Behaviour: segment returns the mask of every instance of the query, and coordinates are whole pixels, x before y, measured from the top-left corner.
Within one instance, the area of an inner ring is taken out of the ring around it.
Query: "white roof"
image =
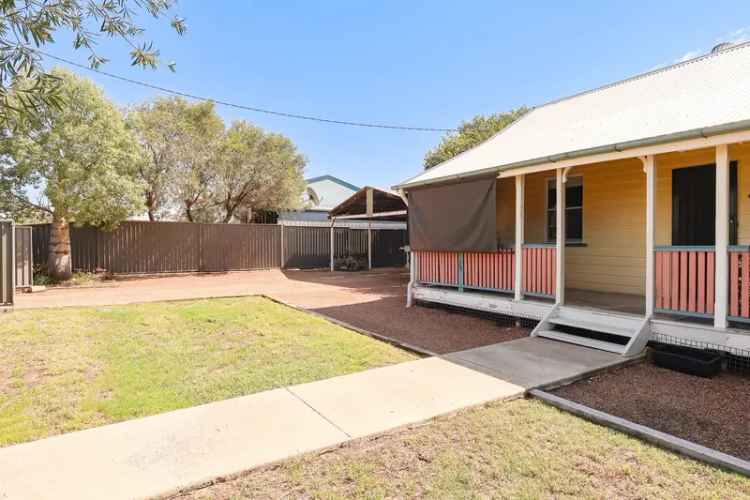
[[[563,155],[612,146],[625,149],[637,141],[662,137],[666,139],[677,134],[731,124],[750,128],[750,124],[739,123],[750,119],[750,44],[743,44],[694,59],[537,107],[513,124],[483,143],[404,182],[396,187],[406,187],[477,174],[482,172],[550,161]]]

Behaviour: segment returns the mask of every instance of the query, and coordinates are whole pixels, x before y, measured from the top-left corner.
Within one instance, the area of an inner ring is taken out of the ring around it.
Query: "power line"
[[[145,82],[118,75],[94,68],[35,49],[40,54],[48,58],[79,68],[118,80],[174,95],[191,99],[210,102],[237,109],[288,118],[327,123],[332,124],[358,127],[388,129],[410,131],[437,132],[451,132],[455,130],[448,128],[416,127],[396,125],[336,120],[313,116],[277,111],[233,103],[216,99],[199,96],[158,86]]]

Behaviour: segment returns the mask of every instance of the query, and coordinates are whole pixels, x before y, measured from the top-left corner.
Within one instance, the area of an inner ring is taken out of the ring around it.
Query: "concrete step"
[[[558,307],[556,313],[552,316],[566,320],[573,320],[595,324],[605,325],[622,330],[633,332],[638,329],[644,318],[636,315],[630,315],[613,312],[566,306]],[[572,327],[578,325],[568,325]]]
[[[565,317],[551,317],[548,321],[553,324],[577,328],[629,338],[631,338],[636,332],[635,328],[625,328],[609,323],[605,323],[598,321],[591,321],[587,319],[573,319]]]
[[[570,334],[554,330],[543,330],[537,333],[538,336],[551,339],[578,345],[589,347],[596,349],[619,354],[624,354],[626,346],[618,344]]]

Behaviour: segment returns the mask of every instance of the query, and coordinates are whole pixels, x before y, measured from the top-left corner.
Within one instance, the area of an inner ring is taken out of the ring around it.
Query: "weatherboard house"
[[[487,141],[394,187],[407,196],[411,263],[408,303],[417,300],[540,320],[531,334],[627,355],[640,353],[649,340],[672,341],[750,355],[750,200],[750,44],[715,48],[710,54],[539,106]]]

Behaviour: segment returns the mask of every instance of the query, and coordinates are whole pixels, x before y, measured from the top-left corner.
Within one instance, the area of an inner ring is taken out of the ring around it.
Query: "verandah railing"
[[[554,297],[556,285],[556,248],[554,244],[526,244],[523,249],[523,286],[524,294],[532,296],[547,297]]]
[[[494,252],[456,252],[434,251],[414,251],[417,267],[416,281],[423,284],[454,287],[460,290],[469,289],[502,292],[513,292],[515,280],[515,249],[505,248]],[[523,293],[530,296],[547,297],[554,297],[555,285],[555,245],[525,245],[523,252]]]
[[[733,246],[729,248],[729,320],[745,322],[750,321],[750,247],[746,246]]]
[[[655,264],[656,312],[710,318],[714,316],[715,298],[715,248],[711,246],[667,246],[655,248]],[[729,251],[729,272],[728,281],[729,303],[729,319],[736,321],[750,321],[750,246],[730,246]]]
[[[715,278],[715,252],[713,246],[665,246],[655,248],[655,308],[656,312],[671,313],[700,317],[713,317],[715,296],[714,290]]]

